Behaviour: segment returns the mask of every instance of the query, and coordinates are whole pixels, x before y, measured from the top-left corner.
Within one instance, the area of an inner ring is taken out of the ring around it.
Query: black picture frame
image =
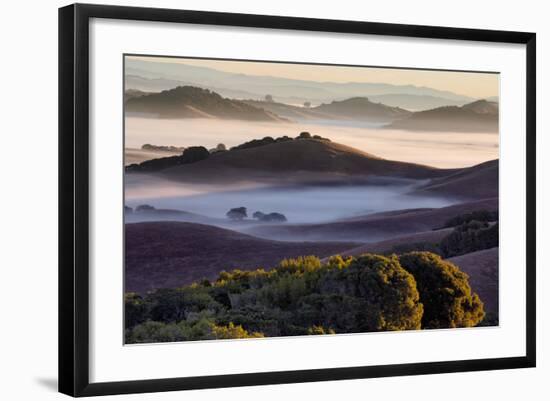
[[[75,4],[59,9],[59,391],[72,396],[88,396],[258,385],[352,379],[534,367],[536,363],[536,304],[535,216],[536,76],[536,33],[424,26],[227,13],[97,5]],[[227,26],[394,36],[523,44],[526,46],[526,143],[527,159],[526,282],[526,355],[519,357],[436,362],[273,372],[94,383],[89,382],[89,183],[88,179],[89,167],[89,99],[88,67],[89,57],[89,23],[91,18],[149,21]]]

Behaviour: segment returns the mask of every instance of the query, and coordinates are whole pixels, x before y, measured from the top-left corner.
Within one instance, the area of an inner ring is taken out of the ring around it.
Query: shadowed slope
[[[426,185],[420,188],[415,192],[419,194],[435,194],[445,196],[453,196],[463,198],[477,199],[497,197],[499,192],[499,160],[493,160],[471,167],[463,169],[447,176],[433,179]]]
[[[459,268],[470,276],[469,280],[473,290],[479,295],[484,304],[486,311],[497,314],[499,306],[498,277],[498,265],[499,247],[478,251],[450,258],[447,260],[456,264]]]
[[[192,223],[170,222],[153,222],[145,223],[127,224],[125,228],[126,265],[125,270],[125,291],[143,292],[157,288],[169,288],[184,285],[203,278],[214,279],[220,271],[238,268],[246,270],[262,267],[268,268],[274,266],[284,258],[311,255],[322,257],[331,255],[358,245],[357,243],[307,243],[287,243],[262,239],[216,227]]]

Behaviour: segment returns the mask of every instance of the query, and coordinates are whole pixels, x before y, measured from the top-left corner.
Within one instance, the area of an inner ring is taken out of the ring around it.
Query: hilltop
[[[267,111],[252,106],[241,101],[224,98],[215,92],[191,86],[180,86],[158,93],[144,94],[137,96],[130,96],[126,101],[126,112],[133,113],[141,113],[162,118],[209,118],[236,119],[256,121],[281,121],[281,118]]]
[[[185,155],[153,160],[137,165],[127,167],[127,172],[157,172],[173,179],[188,181],[214,180],[219,181],[259,180],[273,178],[299,181],[336,179],[342,183],[346,178],[374,176],[388,176],[408,178],[428,178],[439,177],[455,171],[438,169],[433,167],[410,163],[387,160],[348,146],[328,141],[325,137],[320,139],[308,138],[300,139],[282,138],[274,139],[270,137],[255,141],[259,144],[253,147],[237,147],[231,150],[212,154],[203,153],[200,160],[192,163],[183,162]]]
[[[366,97],[355,97],[340,101],[333,101],[327,104],[322,104],[312,109],[313,111],[322,113],[330,116],[335,119],[343,119],[366,120],[374,122],[388,122],[404,118],[410,116],[411,112],[401,108],[388,106],[381,103],[376,103],[371,101]]]
[[[461,106],[448,106],[412,113],[409,117],[393,122],[386,128],[401,129],[419,131],[442,131],[465,132],[498,132],[498,103],[485,100],[481,100]]]

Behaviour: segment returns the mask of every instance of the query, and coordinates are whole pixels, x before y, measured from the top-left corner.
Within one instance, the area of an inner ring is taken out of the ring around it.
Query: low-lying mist
[[[467,167],[492,159],[498,158],[498,133],[417,132],[388,129],[381,129],[372,124],[354,121],[305,121],[298,123],[281,123],[202,119],[159,119],[127,116],[125,120],[125,147],[130,148],[139,148],[146,143],[153,143],[157,145],[190,146],[202,145],[208,148],[213,148],[220,142],[230,147],[250,140],[270,136],[277,137],[285,135],[295,137],[303,130],[329,138],[333,141],[344,144],[387,159],[417,163],[443,168]]]
[[[315,223],[331,221],[384,211],[403,209],[443,207],[456,202],[455,199],[407,194],[422,182],[410,180],[380,181],[374,180],[371,184],[359,185],[325,186],[313,185],[278,187],[270,187],[260,186],[239,188],[226,186],[220,187],[201,185],[193,185],[157,179],[149,179],[145,176],[127,175],[126,204],[133,208],[144,203],[159,209],[174,209],[201,215],[213,219],[219,219],[222,223],[227,220],[226,214],[229,209],[239,207],[247,207],[249,219],[256,210],[266,213],[276,212],[284,214],[289,223]],[[139,221],[139,216],[133,216],[132,221]]]

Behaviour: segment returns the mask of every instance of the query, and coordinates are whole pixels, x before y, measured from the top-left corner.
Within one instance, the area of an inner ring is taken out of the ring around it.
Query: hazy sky
[[[291,64],[260,62],[249,62],[213,60],[168,58],[156,57],[152,58],[142,57],[128,57],[137,60],[154,61],[160,63],[178,63],[211,68],[221,71],[250,75],[279,77],[322,82],[359,82],[382,83],[401,85],[425,86],[435,89],[448,91],[475,98],[484,98],[498,95],[499,89],[499,75],[492,73],[459,72],[416,70],[385,68],[326,66],[301,64]]]

